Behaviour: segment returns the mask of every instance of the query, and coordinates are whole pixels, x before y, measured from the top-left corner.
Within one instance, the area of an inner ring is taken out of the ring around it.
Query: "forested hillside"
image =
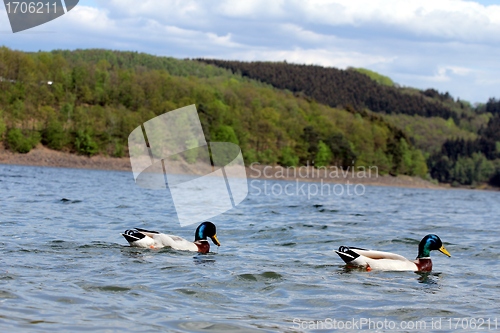
[[[434,89],[421,90],[399,87],[386,77],[368,70],[351,68],[346,70],[309,65],[297,65],[284,62],[247,62],[206,59],[198,59],[203,62],[228,69],[235,73],[270,84],[277,88],[286,89],[298,95],[307,96],[325,104],[338,107],[352,107],[358,111],[367,110],[383,115],[383,119],[403,131],[414,145],[422,151],[427,160],[431,176],[439,181],[453,184],[472,185],[485,182],[499,186],[500,182],[500,101],[492,98],[485,104],[474,108],[466,101],[455,100],[449,93],[440,93]]]
[[[431,175],[436,179],[442,182],[469,185],[479,182],[488,182],[493,185],[500,187],[500,110],[496,100],[490,99],[486,105],[485,109],[493,111],[493,114],[486,126],[481,128],[476,139],[449,139],[444,142],[440,151],[435,153],[428,158],[428,163],[431,170]]]
[[[396,114],[419,115],[425,117],[441,117],[446,119],[451,118],[458,122],[457,114],[442,102],[427,99],[425,94],[406,94],[389,84],[380,84],[368,76],[369,72],[352,69],[343,70],[312,65],[297,65],[284,62],[250,62],[228,61],[209,59],[198,59],[206,63],[229,69],[246,77],[259,80],[281,89],[287,89],[296,93],[302,93],[315,99],[319,102],[335,107],[344,107],[349,106],[359,109],[367,108],[374,112],[383,112],[389,114]]]
[[[246,163],[259,162],[265,164],[279,163],[286,166],[304,164],[350,166],[378,166],[380,173],[404,174],[426,176],[427,168],[422,153],[413,147],[404,132],[375,114],[332,107],[318,103],[305,96],[299,96],[197,61],[158,57],[130,52],[116,52],[100,50],[39,52],[31,54],[0,48],[0,88],[0,134],[6,147],[14,151],[27,152],[40,142],[50,148],[88,155],[100,153],[112,156],[125,156],[127,152],[126,142],[130,132],[145,121],[165,112],[191,104],[196,104],[204,127],[209,140],[236,142],[241,146]]]
[[[196,104],[208,140],[234,142],[241,146],[246,163],[279,164],[286,166],[304,165],[377,166],[380,173],[416,175],[424,177],[429,173],[440,181],[461,184],[474,184],[485,181],[496,183],[500,177],[499,150],[500,102],[494,99],[477,108],[431,89],[424,91],[399,87],[388,78],[370,71],[359,69],[340,70],[298,65],[258,63],[243,69],[218,67],[229,62],[182,60],[131,52],[88,50],[23,53],[3,47],[0,51],[0,138],[6,148],[24,154],[40,143],[50,148],[86,155],[102,154],[119,157],[127,155],[127,137],[134,128],[157,115],[191,104]],[[268,80],[249,74],[262,72]]]

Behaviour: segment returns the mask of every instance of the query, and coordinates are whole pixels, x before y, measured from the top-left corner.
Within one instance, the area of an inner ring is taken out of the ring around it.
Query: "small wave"
[[[80,203],[83,201],[81,200],[71,200],[66,198],[62,198],[62,199],[58,201],[65,204],[71,204]]]
[[[336,209],[323,209],[325,208],[318,210],[318,212],[323,213],[336,213],[340,211]]]
[[[282,275],[276,272],[271,271],[267,271],[260,274],[249,274],[251,273],[241,274],[237,275],[238,279],[250,281],[262,281],[275,280],[279,280],[284,279]]]
[[[197,332],[242,332],[262,332],[262,328],[257,329],[244,326],[240,326],[232,323],[205,322],[188,321],[184,322],[177,322],[174,327],[181,329],[182,331]]]
[[[88,285],[81,287],[84,289],[90,291],[94,291],[111,292],[115,293],[116,292],[127,292],[131,290],[132,290],[132,288],[114,285],[94,286],[96,285]]]
[[[18,296],[8,291],[4,290],[0,290],[0,299],[15,299],[19,298]]]

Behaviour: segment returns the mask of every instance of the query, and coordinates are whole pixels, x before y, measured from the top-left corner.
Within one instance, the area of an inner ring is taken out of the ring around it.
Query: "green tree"
[[[369,77],[373,80],[382,85],[390,86],[390,87],[394,86],[394,82],[389,77],[385,76],[373,71],[363,68],[352,68],[352,69],[357,71],[368,76]]]
[[[66,145],[67,141],[67,134],[64,130],[63,126],[56,118],[51,118],[48,122],[46,127],[42,133],[42,143],[51,149],[60,150]]]
[[[411,171],[410,175],[420,176],[422,178],[426,176],[428,172],[428,169],[425,158],[420,150],[416,149],[413,149],[411,153],[412,165]]]
[[[21,153],[28,153],[33,147],[34,140],[29,136],[25,136],[19,128],[13,128],[8,131],[7,136],[7,141],[8,147],[11,151]]]
[[[261,164],[268,165],[275,165],[278,161],[278,157],[271,149],[267,149],[257,154],[258,160]]]
[[[299,157],[296,155],[294,150],[290,147],[284,147],[281,151],[281,155],[279,159],[279,164],[286,167],[294,167],[298,165],[299,163]]]
[[[334,133],[327,139],[325,143],[327,143],[333,155],[333,159],[335,164],[344,168],[346,168],[353,164],[357,160],[357,156],[354,151],[353,144],[341,133]],[[386,163],[387,158],[381,158],[374,163]]]
[[[0,108],[0,141],[1,141],[6,130],[6,125],[4,119],[3,112]]]
[[[116,140],[114,144],[114,149],[112,155],[114,157],[120,158],[125,156],[125,148],[123,144],[117,140]]]
[[[99,149],[98,145],[94,140],[89,132],[81,130],[78,130],[75,137],[74,144],[75,148],[78,153],[89,156],[92,156],[98,153]]]
[[[399,148],[401,156],[401,163],[399,169],[400,173],[412,175],[413,167],[413,161],[412,159],[413,155],[411,150],[408,144],[404,138],[401,138],[400,141]]]
[[[378,149],[375,151],[373,164],[377,167],[380,174],[384,175],[388,174],[391,170],[391,162],[388,157],[383,151],[382,149]],[[425,159],[424,162],[425,164]]]
[[[327,166],[330,164],[332,157],[332,153],[330,149],[324,142],[320,140],[318,144],[318,151],[316,155],[316,159],[314,160],[314,164],[316,167]]]
[[[231,126],[225,125],[220,125],[215,131],[214,136],[214,140],[212,141],[221,142],[230,142],[239,145],[239,141],[234,130]]]

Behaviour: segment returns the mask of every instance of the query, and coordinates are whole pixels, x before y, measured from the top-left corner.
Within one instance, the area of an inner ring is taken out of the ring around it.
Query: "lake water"
[[[463,190],[434,190],[368,186],[354,195],[342,194],[306,195],[298,191],[291,195],[279,194],[278,188],[293,183],[251,180],[250,194],[239,207],[211,220],[218,226],[217,236],[223,245],[208,256],[166,249],[158,250],[130,248],[120,233],[129,228],[140,227],[175,234],[193,240],[195,225],[181,228],[165,191],[146,190],[135,186],[131,173],[120,172],[0,165],[0,332],[66,332],[89,331],[130,332],[145,331],[194,332],[312,331],[337,328],[341,331],[363,329],[382,331],[500,331],[500,264],[500,193]],[[432,253],[434,271],[428,274],[348,270],[333,250],[344,244],[396,252],[412,259],[416,256],[418,242],[428,233],[438,234],[453,257],[449,258],[436,251]]]

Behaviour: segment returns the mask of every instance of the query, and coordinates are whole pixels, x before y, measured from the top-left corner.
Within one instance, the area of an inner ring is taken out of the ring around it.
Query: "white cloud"
[[[95,8],[83,6],[76,6],[73,10],[67,13],[64,21],[53,21],[59,23],[63,22],[75,29],[75,25],[80,29],[84,29],[87,31],[104,31],[115,28],[115,21],[111,20],[108,16],[108,10],[100,10]]]
[[[442,67],[437,67],[437,72],[432,76],[426,78],[430,81],[441,82],[448,82],[452,80],[452,76],[456,75],[461,76],[466,76],[472,73],[473,71],[472,69],[468,68],[459,67],[451,66],[446,66]]]
[[[477,64],[460,61],[471,66],[455,66],[445,65],[447,56],[448,55],[444,54],[434,61],[438,64],[428,60],[423,64],[416,66],[410,66],[409,72],[404,67],[394,71],[390,75],[392,79],[406,86],[410,86],[422,89],[433,88],[443,92],[447,91],[452,94],[455,98],[459,97],[472,102],[486,102],[488,98],[500,95],[498,88],[500,83],[500,78],[498,74],[500,71],[500,66],[488,67],[477,66]],[[489,58],[484,58],[484,62],[490,62]],[[492,59],[496,58],[492,55]],[[421,71],[417,70],[421,67]]]
[[[225,0],[216,7],[218,12],[225,16],[236,18],[249,18],[256,19],[285,17],[287,11],[286,10],[288,3],[286,0],[273,0],[275,1],[263,0],[237,1],[230,0]]]
[[[207,33],[208,38],[216,45],[231,48],[242,47],[242,45],[241,44],[232,42],[230,33],[224,36],[218,36],[217,34],[211,33]]]
[[[295,24],[285,23],[280,26],[280,28],[283,32],[283,34],[288,34],[293,36],[298,41],[306,43],[310,43],[323,44],[327,43],[330,44],[334,43],[338,41],[337,37],[333,35],[323,34],[308,30],[300,26]]]
[[[464,41],[500,41],[500,6],[484,6],[478,3],[459,0],[355,0],[278,0],[274,1],[262,0],[235,1],[231,0],[218,1],[210,0],[109,0],[100,2],[102,6],[111,10],[118,16],[137,16],[154,19],[170,25],[216,27],[221,19],[230,19],[232,24],[244,23],[245,20],[256,22],[292,23],[297,25],[310,24],[334,27],[344,26],[369,29],[395,29],[415,36],[440,38]],[[225,27],[230,30],[235,27]]]
[[[139,1],[135,0],[106,0],[100,2],[101,6],[110,10],[117,19],[124,17],[139,17],[157,20],[167,24],[174,25],[179,23],[184,26],[197,25],[207,20],[207,16],[210,16],[211,10],[206,4],[211,1],[187,0],[143,0]]]
[[[247,61],[265,60],[270,61],[286,61],[290,63],[318,65],[329,67],[345,68],[350,67],[365,67],[382,63],[389,63],[395,59],[395,57],[386,57],[349,51],[317,49],[307,49],[298,48],[291,50],[279,50],[259,49],[253,50],[249,49],[243,52],[234,52],[223,58],[230,59],[235,59]]]
[[[284,7],[293,12],[294,21],[312,24],[330,26],[347,26],[351,27],[373,29],[377,32],[381,29],[395,29],[418,36],[434,37],[466,41],[483,41],[500,40],[500,6],[492,6],[486,7],[477,3],[458,0],[408,0],[404,1],[398,0],[311,0],[307,1],[295,0],[289,0]]]

